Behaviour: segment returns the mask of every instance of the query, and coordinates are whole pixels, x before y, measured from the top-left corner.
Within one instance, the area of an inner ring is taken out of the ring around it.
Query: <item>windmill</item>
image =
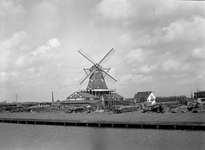
[[[67,97],[65,103],[71,103],[68,101],[72,101],[71,105],[72,104],[75,104],[75,100],[78,105],[80,104],[77,101],[81,100],[81,105],[88,104],[96,106],[97,106],[97,111],[99,107],[100,108],[106,109],[115,106],[119,105],[120,103],[124,98],[120,95],[118,93],[117,94],[115,89],[109,89],[106,84],[105,80],[105,76],[116,82],[118,81],[107,72],[109,72],[111,68],[105,68],[101,65],[113,54],[114,50],[115,49],[111,49],[98,63],[95,63],[95,62],[87,53],[82,50],[78,50],[79,53],[89,61],[92,65],[90,68],[83,68],[84,72],[85,70],[86,75],[80,83],[81,84],[83,84],[88,78],[88,84],[86,89],[84,90],[80,90],[71,94],[71,95]]]
[[[108,88],[105,81],[105,76],[107,76],[116,82],[118,81],[108,73],[111,68],[106,68],[102,67],[102,64],[114,51],[113,47],[99,62],[100,63],[95,63],[91,57],[87,54],[81,50],[78,50],[78,52],[90,62],[92,63],[92,65],[91,67],[86,69],[84,68],[83,67],[84,72],[85,70],[86,76],[80,83],[80,84],[84,83],[85,80],[89,78],[88,87],[87,85],[86,91],[89,91],[93,93],[91,94],[97,95],[108,94],[115,91],[116,90],[112,90],[108,89]]]

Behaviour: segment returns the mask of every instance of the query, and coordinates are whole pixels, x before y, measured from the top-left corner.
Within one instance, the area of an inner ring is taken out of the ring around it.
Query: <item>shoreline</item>
[[[102,113],[88,113],[90,114],[78,113],[69,114],[63,113],[0,113],[0,123],[15,123],[22,124],[45,125],[51,125],[85,127],[89,127],[112,128],[120,128],[155,129],[179,130],[200,130],[205,131],[205,118],[204,113],[174,113],[176,114],[168,113],[165,114],[149,113],[144,114],[135,112],[133,113],[116,114]]]

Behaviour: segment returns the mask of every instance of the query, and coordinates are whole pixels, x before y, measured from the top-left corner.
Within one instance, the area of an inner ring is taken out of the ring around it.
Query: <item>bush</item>
[[[156,101],[157,103],[164,102],[173,102],[178,101],[180,105],[181,104],[186,104],[187,98],[186,96],[172,96],[168,97],[156,97]]]

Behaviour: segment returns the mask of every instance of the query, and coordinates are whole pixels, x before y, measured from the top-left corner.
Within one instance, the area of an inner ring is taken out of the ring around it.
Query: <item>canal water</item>
[[[0,123],[0,150],[150,150],[205,150],[205,132],[199,131],[185,131],[161,130],[129,129],[122,129],[100,128],[77,127],[59,126],[53,126],[31,125],[14,124]]]

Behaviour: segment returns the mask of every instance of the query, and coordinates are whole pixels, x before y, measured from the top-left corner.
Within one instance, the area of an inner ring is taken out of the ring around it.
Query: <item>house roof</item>
[[[69,97],[68,95],[67,99],[78,98],[83,98],[81,97],[86,98],[99,98],[99,97],[85,92],[76,92],[72,93]]]
[[[99,98],[99,97],[85,92],[77,92],[77,93],[86,98]]]
[[[125,98],[117,93],[113,93],[113,97],[118,98]]]
[[[118,99],[125,98],[123,97],[117,93],[112,93],[114,94],[105,94],[105,96],[109,99]]]
[[[117,90],[115,89],[83,89],[85,90],[80,90],[81,92],[92,91],[102,91],[107,92],[105,91],[115,92]]]
[[[100,102],[100,100],[72,100],[74,101],[69,100],[65,100],[60,102],[62,104],[95,104]]]
[[[153,91],[144,91],[142,92],[138,92],[136,95],[135,93],[134,99],[147,99],[152,92]]]

